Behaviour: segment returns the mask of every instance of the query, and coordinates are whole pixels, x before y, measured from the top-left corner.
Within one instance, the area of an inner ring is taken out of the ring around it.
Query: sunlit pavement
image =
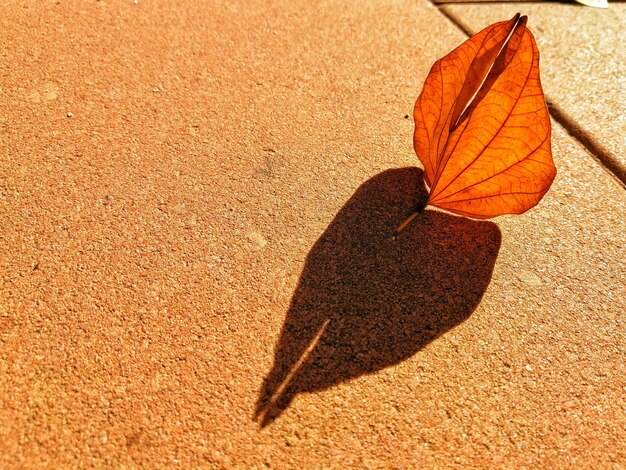
[[[425,1],[313,2],[105,1],[5,2],[0,20],[0,419],[0,465],[4,468],[72,467],[291,468],[437,468],[454,466],[524,468],[619,468],[626,465],[626,337],[626,194],[624,184],[624,4],[612,3],[607,11],[561,3],[431,4]],[[526,14],[540,49],[544,90],[554,117],[552,149],[558,172],[554,185],[538,206],[524,214],[477,222],[429,208],[397,237],[392,232],[424,195],[423,176],[412,148],[412,108],[432,63],[483,27],[519,12]]]

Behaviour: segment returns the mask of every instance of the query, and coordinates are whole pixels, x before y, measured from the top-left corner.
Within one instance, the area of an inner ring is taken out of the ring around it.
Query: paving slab
[[[555,125],[553,148],[559,175],[543,202],[523,216],[474,221],[429,209],[396,239],[391,233],[424,191],[412,144],[411,110],[432,62],[466,38],[434,7],[425,1],[319,2],[168,2],[6,2],[0,24],[3,60],[0,65],[0,355],[0,467],[73,467],[296,468],[497,466],[610,468],[626,464],[625,364],[626,192],[566,131]]]
[[[442,5],[442,10],[449,15],[470,34],[477,32],[487,25],[509,18],[519,11],[529,17],[528,25],[537,40],[541,55],[541,76],[545,93],[553,114],[566,125],[569,131],[584,141],[594,154],[626,184],[626,101],[623,96],[626,85],[626,50],[623,45],[624,31],[626,27],[626,4],[617,2],[611,3],[608,9],[588,8],[575,3],[542,2],[538,3],[505,3],[499,3]]]

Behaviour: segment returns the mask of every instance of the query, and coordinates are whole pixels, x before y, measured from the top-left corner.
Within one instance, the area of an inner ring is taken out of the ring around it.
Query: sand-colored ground
[[[620,36],[626,25],[623,3],[601,12],[572,4],[434,6],[424,0],[376,0],[365,2],[103,0],[3,2],[0,28],[0,468],[166,467],[195,468],[623,468],[626,464],[626,193],[623,181],[625,51]],[[422,173],[412,147],[412,107],[432,63],[468,37],[464,34],[510,16],[516,8],[527,14],[541,51],[544,87],[554,113],[553,152],[559,175],[541,204],[524,215],[476,221],[429,209],[396,239],[391,234],[424,192]]]

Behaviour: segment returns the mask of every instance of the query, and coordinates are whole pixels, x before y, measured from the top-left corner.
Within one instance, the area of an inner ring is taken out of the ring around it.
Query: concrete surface
[[[5,468],[84,467],[323,468],[392,468],[437,467],[619,468],[626,465],[625,441],[626,191],[577,141],[555,124],[553,151],[559,174],[547,197],[528,214],[479,222],[429,210],[395,240],[391,233],[424,192],[412,145],[411,109],[432,62],[466,38],[436,8],[423,1],[311,2],[161,2],[7,2],[0,20],[0,241],[0,466]]]
[[[626,3],[613,2],[608,9],[588,8],[580,5],[560,3],[505,3],[441,5],[442,10],[467,31],[473,34],[489,24],[511,17],[519,11],[529,17],[529,26],[537,41],[541,54],[541,68],[544,91],[551,108],[573,133],[588,140],[597,157],[626,183],[626,104],[623,91],[626,87],[626,49],[624,45],[624,32],[626,28]]]

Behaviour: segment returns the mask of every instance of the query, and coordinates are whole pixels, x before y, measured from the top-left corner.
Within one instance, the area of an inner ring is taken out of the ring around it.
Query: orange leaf
[[[415,129],[414,148],[425,169],[425,179],[430,188],[428,204],[459,214],[476,218],[488,218],[504,214],[520,214],[536,205],[548,190],[556,174],[550,148],[551,124],[539,77],[539,54],[534,38],[526,26],[527,17],[517,14],[513,19],[491,25],[475,35],[433,65],[414,108]]]

